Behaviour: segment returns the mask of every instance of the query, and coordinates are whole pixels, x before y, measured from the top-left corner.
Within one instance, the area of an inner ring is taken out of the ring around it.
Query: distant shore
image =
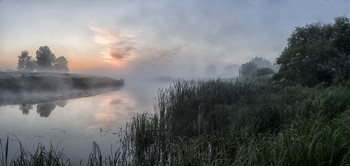
[[[63,99],[89,96],[98,94],[102,92],[106,92],[119,89],[124,85],[124,80],[120,79],[118,80],[106,77],[103,77],[85,74],[68,73],[48,72],[29,72],[10,71],[6,72],[0,72],[0,104],[14,104],[20,102],[33,102],[37,100],[51,100],[65,98]]]

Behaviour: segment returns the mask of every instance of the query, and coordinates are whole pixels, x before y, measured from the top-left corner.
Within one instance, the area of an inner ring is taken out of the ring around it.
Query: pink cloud
[[[115,30],[108,29],[104,29],[99,27],[94,24],[89,24],[88,28],[96,34],[92,37],[94,37],[94,41],[98,44],[104,47],[104,49],[100,52],[103,56],[105,62],[113,64],[116,66],[122,66],[126,65],[128,60],[133,57],[136,56],[135,50],[135,46],[137,42],[134,35],[127,34],[123,34],[119,33]]]

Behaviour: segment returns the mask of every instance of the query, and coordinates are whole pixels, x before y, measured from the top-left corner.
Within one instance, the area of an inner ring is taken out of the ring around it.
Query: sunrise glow
[[[9,0],[1,0],[0,5],[0,25],[3,29],[0,33],[0,69],[14,69],[17,65],[17,56],[24,50],[28,50],[31,56],[35,58],[37,49],[41,46],[48,45],[57,56],[63,56],[67,58],[71,71],[79,71],[109,68],[124,69],[136,71],[140,68],[144,72],[162,71],[166,72],[179,66],[185,70],[196,69],[202,72],[208,65],[215,65],[219,68],[232,64],[241,64],[256,56],[263,57],[273,62],[284,48],[287,38],[296,25],[300,25],[317,20],[324,22],[331,22],[334,17],[349,13],[347,9],[347,4],[340,1],[322,1],[319,8],[324,10],[313,10],[314,2],[292,1],[279,4],[268,0],[252,0],[236,3],[232,1],[198,3],[193,1],[185,5],[177,2],[167,1],[160,3],[153,1],[140,4],[120,1],[77,2],[69,5],[63,1],[55,1],[48,3],[36,3],[32,2],[14,3]],[[302,3],[304,8],[300,9]],[[330,11],[325,13],[320,11]]]

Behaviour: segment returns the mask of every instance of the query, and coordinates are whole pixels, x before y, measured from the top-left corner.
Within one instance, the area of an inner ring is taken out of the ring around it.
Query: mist
[[[147,3],[115,1],[75,1],[69,4],[58,1],[53,1],[41,3],[2,1],[0,5],[0,24],[3,28],[0,34],[0,42],[4,44],[0,45],[0,68],[12,68],[15,64],[13,58],[21,50],[27,49],[32,53],[40,45],[50,45],[57,56],[64,56],[70,60],[70,68],[74,71],[81,71],[94,69],[99,70],[114,68],[116,72],[122,71],[132,73],[145,72],[145,74],[152,73],[159,73],[163,75],[176,75],[176,73],[194,71],[196,75],[201,75],[207,66],[214,65],[219,70],[229,65],[238,65],[246,62],[255,57],[262,57],[273,63],[285,46],[286,40],[296,26],[309,22],[319,21],[326,23],[331,22],[334,17],[349,14],[348,8],[349,4],[343,1],[332,1],[328,0],[316,1],[306,1],[279,2],[267,0],[257,1],[252,0],[248,1],[222,1],[218,2],[206,1],[194,1],[190,2],[180,1],[173,2],[165,1],[161,3],[152,1]],[[43,20],[53,20],[54,23],[46,24]]]
[[[254,155],[237,154],[224,147],[235,147],[245,150],[251,146],[238,146],[245,142],[260,143],[254,149],[267,146],[263,150],[270,149],[277,145],[286,145],[298,139],[290,137],[295,135],[293,126],[320,126],[306,123],[323,122],[330,116],[325,114],[326,119],[302,119],[297,113],[304,111],[307,116],[311,104],[316,111],[329,107],[328,100],[338,109],[336,102],[350,101],[346,87],[327,88],[332,82],[322,83],[314,88],[296,86],[288,87],[282,82],[293,83],[303,79],[303,85],[308,85],[311,81],[301,75],[299,80],[295,79],[295,73],[305,73],[285,70],[286,75],[278,75],[280,67],[277,59],[289,45],[288,38],[301,26],[317,22],[321,25],[330,24],[337,16],[350,16],[350,3],[345,0],[299,0],[287,1],[265,0],[224,0],[220,1],[204,0],[124,1],[120,0],[110,1],[105,0],[43,1],[0,0],[0,144],[5,140],[11,140],[13,144],[24,146],[27,156],[33,156],[33,152],[43,144],[52,142],[57,147],[62,147],[74,166],[85,162],[88,155],[91,162],[98,148],[104,156],[109,156],[112,148],[121,147],[124,139],[133,152],[141,152],[139,156],[132,154],[128,160],[150,158],[147,152],[143,155],[142,150],[153,150],[158,159],[166,159],[169,155],[169,165],[179,165],[171,163],[188,149],[195,154],[211,154],[198,159],[192,156],[185,156],[184,160],[191,159],[187,165],[206,165],[200,162],[212,160],[219,165],[227,165],[240,162],[215,155],[234,156],[252,156],[255,162]],[[350,76],[338,66],[349,64],[341,63],[335,67],[315,63],[314,73],[308,73],[316,84],[324,80],[339,81],[341,85],[350,83],[334,76],[336,72]],[[49,46],[52,51],[50,64],[43,63],[35,56],[39,46]],[[24,68],[25,57],[20,62],[21,51],[28,53],[31,67]],[[295,147],[296,154],[285,151],[291,159],[300,154],[298,142]],[[291,133],[282,138],[292,138],[287,144],[278,138],[285,133]],[[17,146],[10,146],[10,153],[16,158]],[[291,52],[290,56],[299,56],[301,60],[304,55]],[[322,95],[304,101],[305,96]],[[63,65],[65,69],[58,72],[56,68]],[[275,155],[267,151],[266,159]],[[301,67],[309,72],[308,63]],[[342,108],[348,108],[345,102],[340,104]],[[157,165],[144,163],[129,165]],[[326,134],[324,141],[333,137]],[[319,49],[310,49],[317,55]],[[265,140],[270,140],[276,144],[271,145]],[[180,147],[179,154],[173,146]],[[287,163],[286,165],[311,165]],[[314,138],[307,135],[298,138]],[[219,144],[213,144],[212,140],[219,141]],[[322,48],[316,44],[311,48]],[[277,147],[274,153],[283,148]],[[61,56],[61,65],[57,65]],[[317,107],[324,102],[324,107]],[[219,148],[215,145],[226,145]],[[280,81],[281,85],[273,84]],[[339,123],[345,121],[339,118]],[[349,128],[347,123],[344,130]],[[140,125],[145,128],[137,129]],[[196,159],[197,164],[191,163]],[[335,95],[343,93],[340,97]],[[332,100],[342,98],[345,100]]]

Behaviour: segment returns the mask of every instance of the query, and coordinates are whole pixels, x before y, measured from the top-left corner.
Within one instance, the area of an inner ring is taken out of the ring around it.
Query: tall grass
[[[9,135],[7,135],[7,138],[5,142],[4,143],[5,147],[3,147],[3,142],[2,142],[0,138],[0,148],[1,152],[0,163],[2,166],[6,166],[8,163],[8,157],[9,141]]]
[[[344,119],[349,119],[350,92],[349,88],[343,86],[319,87],[314,88],[288,87],[281,89],[277,89],[270,84],[261,84],[242,82],[234,82],[217,79],[206,81],[177,81],[168,89],[159,92],[155,114],[140,114],[134,117],[130,124],[129,136],[135,163],[149,165],[280,165],[336,165],[349,164],[349,157],[350,151],[346,148],[350,146],[349,123]]]
[[[53,147],[51,142],[50,147],[47,151],[46,147],[39,143],[35,152],[33,153],[30,152],[25,150],[22,145],[20,141],[19,140],[20,148],[20,149],[18,153],[11,162],[11,165],[26,166],[35,166],[39,165],[46,166],[64,166],[71,165],[70,160],[63,154],[63,150],[57,150],[57,147]]]

